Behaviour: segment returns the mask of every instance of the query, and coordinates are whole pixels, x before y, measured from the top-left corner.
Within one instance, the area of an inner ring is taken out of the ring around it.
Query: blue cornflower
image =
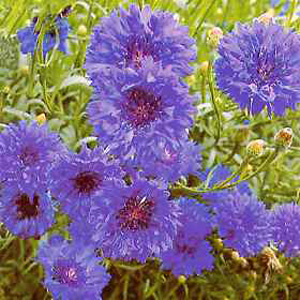
[[[120,17],[115,10],[109,17],[104,17],[100,26],[95,27],[87,53],[85,67],[93,82],[99,70],[108,66],[122,69],[128,67],[135,69],[140,68],[143,59],[151,57],[155,62],[160,62],[164,68],[169,67],[180,76],[185,76],[191,73],[192,69],[189,65],[190,62],[196,59],[196,53],[195,40],[188,36],[188,27],[180,26],[174,18],[173,14],[161,11],[151,12],[151,8],[148,5],[141,11],[137,5],[131,4],[128,12],[120,7]]]
[[[51,29],[46,32],[43,41],[43,53],[44,57],[50,50],[54,48],[58,42],[58,49],[63,52],[67,54],[67,48],[66,41],[69,35],[70,27],[67,18],[56,17],[54,25]],[[36,31],[37,18],[34,18],[30,25],[22,29],[18,30],[17,36],[21,44],[21,52],[24,54],[30,53],[34,55],[35,48],[36,48],[40,32]]]
[[[281,205],[276,205],[274,209],[271,212],[271,220],[272,238],[278,247],[280,251],[284,252],[285,255],[291,257],[300,256],[300,239],[299,235],[300,225],[300,206],[294,203],[286,203]]]
[[[143,180],[137,180],[130,186],[124,186],[113,184],[110,189],[106,189],[98,201],[94,201],[90,217],[93,221],[95,228],[95,234],[93,238],[101,249],[102,248],[104,256],[116,259],[130,260],[135,259],[144,263],[147,258],[166,250],[172,246],[172,242],[176,235],[179,222],[178,218],[180,211],[176,203],[168,200],[168,195],[167,191],[157,186],[154,181],[150,182]]]
[[[47,124],[40,125],[35,122],[32,122],[28,124],[24,121],[21,121],[17,124],[9,124],[6,128],[0,135],[0,181],[8,182],[12,180],[17,182],[19,188],[32,197],[34,192],[37,191],[44,192],[44,186],[48,179],[48,171],[65,151],[65,150],[57,134],[49,132]]]
[[[101,147],[90,150],[85,145],[79,154],[74,153],[70,153],[62,158],[57,165],[53,167],[50,173],[50,182],[49,187],[53,195],[61,204],[62,210],[73,218],[79,218],[87,215],[88,214],[92,197],[102,192],[103,189],[110,180],[117,180],[117,178],[121,179],[122,172],[118,166],[113,160],[109,160],[107,154]]]
[[[158,140],[156,144],[152,144],[146,148],[140,147],[139,150],[134,158],[133,163],[142,169],[143,176],[153,176],[168,181],[174,182],[180,178],[180,176],[187,176],[190,174],[197,174],[198,170],[201,166],[201,158],[200,151],[201,147],[190,141],[187,138],[177,143],[163,138]]]
[[[216,223],[219,229],[220,236],[224,238],[224,245],[236,249],[243,256],[249,256],[256,255],[263,247],[267,245],[271,238],[270,225],[270,216],[269,211],[267,211],[263,202],[259,201],[253,196],[246,194],[242,194],[237,191],[232,191],[231,193],[227,193],[225,197],[214,202],[212,206],[216,214]]]
[[[86,243],[78,242],[74,242],[70,243],[59,236],[54,236],[48,241],[41,241],[38,254],[36,260],[43,265],[45,272],[45,278],[43,283],[48,290],[52,293],[54,299],[69,300],[96,299],[102,299],[101,294],[104,287],[108,284],[110,277],[105,268],[99,264],[99,258],[96,257],[93,247]]]
[[[271,23],[267,25],[261,22],[254,21],[253,25],[238,25],[236,31],[228,34],[221,40],[219,48],[220,58],[216,61],[215,66],[216,76],[218,87],[239,104],[242,109],[247,108],[250,113],[258,115],[266,105],[270,119],[273,113],[279,116],[284,115],[286,108],[296,109],[296,105],[300,100],[300,83],[298,72],[300,65],[300,37],[294,32],[285,30],[282,26]]]
[[[34,192],[30,195],[23,191],[18,189],[18,184],[10,182],[4,188],[1,192],[0,203],[0,219],[5,225],[10,232],[22,238],[34,237],[37,238],[45,233],[55,222],[55,215],[54,217],[55,210],[49,193],[43,192]],[[44,190],[46,190],[45,186]]]
[[[179,200],[179,205],[182,210],[182,214],[179,219],[182,225],[178,228],[178,232],[173,244],[173,248],[166,251],[161,254],[162,264],[162,268],[167,269],[171,269],[172,273],[177,276],[182,275],[189,276],[195,274],[201,275],[203,269],[212,270],[214,258],[210,253],[212,249],[208,242],[205,241],[204,237],[211,233],[213,225],[213,219],[205,205],[199,203],[195,200],[185,199],[183,198]]]
[[[109,145],[111,149],[111,153],[116,155],[121,159],[125,160],[129,158],[137,152],[139,148],[148,147],[152,145],[156,145],[160,139],[164,137],[175,142],[181,140],[186,137],[186,129],[192,125],[192,115],[195,110],[192,104],[193,99],[188,93],[188,88],[178,82],[178,77],[169,69],[162,69],[160,65],[153,62],[150,58],[149,60],[144,60],[140,69],[136,71],[128,69],[123,71],[118,69],[99,72],[97,79],[94,83],[95,89],[94,99],[88,104],[88,112],[90,121],[94,127],[96,132],[104,143]]]

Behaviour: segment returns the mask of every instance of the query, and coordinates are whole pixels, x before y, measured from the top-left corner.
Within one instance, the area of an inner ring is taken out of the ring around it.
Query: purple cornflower
[[[201,166],[201,158],[200,151],[201,147],[186,139],[184,139],[178,143],[162,138],[162,139],[146,148],[140,148],[135,157],[133,163],[142,169],[143,176],[153,176],[168,181],[174,182],[180,178],[180,176],[187,176],[190,174],[197,174],[198,170]]]
[[[266,105],[268,114],[271,119],[273,111],[276,116],[284,115],[286,108],[296,109],[296,105],[300,100],[300,83],[298,72],[300,65],[300,37],[294,32],[285,30],[282,26],[271,23],[267,25],[261,22],[254,21],[253,25],[238,25],[237,30],[224,36],[220,43],[219,50],[220,58],[216,61],[215,66],[216,76],[218,87],[239,104],[242,109],[247,108],[252,115],[260,113]]]
[[[43,52],[44,58],[48,52],[55,47],[58,42],[58,49],[66,54],[67,48],[66,41],[68,37],[70,28],[67,18],[57,17],[52,27],[46,32],[44,37],[42,47],[43,45]],[[33,56],[37,45],[40,32],[36,30],[36,26],[38,18],[35,17],[29,26],[22,29],[18,30],[17,35],[18,38],[21,43],[21,52],[24,54],[31,53]]]
[[[272,238],[278,247],[280,251],[284,252],[285,255],[291,257],[300,256],[300,239],[299,235],[300,225],[300,206],[294,203],[286,203],[281,205],[276,205],[274,209],[271,212],[271,220]]]
[[[100,147],[90,151],[85,145],[79,154],[74,153],[70,153],[62,158],[58,164],[52,169],[49,176],[51,179],[49,187],[53,195],[61,204],[62,210],[73,218],[80,218],[88,214],[92,197],[97,194],[101,194],[107,183],[111,180],[121,179],[122,172],[116,163],[112,160],[109,161],[106,152]]]
[[[74,242],[70,243],[59,236],[53,236],[48,242],[44,241],[40,243],[39,251],[36,260],[43,265],[45,272],[44,286],[52,293],[54,299],[69,300],[96,299],[102,299],[101,295],[104,287],[108,284],[110,277],[105,268],[99,264],[100,259],[96,257],[93,247],[86,243],[78,242]]]
[[[192,115],[195,111],[192,102],[193,98],[188,93],[188,88],[178,82],[178,77],[169,69],[162,69],[159,64],[154,64],[150,58],[149,60],[143,60],[142,68],[137,71],[127,69],[122,71],[118,69],[112,70],[98,74],[97,80],[95,80],[95,93],[92,101],[89,103],[88,110],[90,121],[94,127],[96,132],[104,143],[109,145],[112,153],[116,155],[121,159],[126,160],[136,153],[139,148],[143,148],[155,145],[164,137],[175,142],[181,140],[186,137],[186,129],[192,125]]]
[[[200,275],[203,269],[212,270],[214,258],[210,253],[212,249],[208,242],[205,240],[205,236],[211,233],[212,229],[213,219],[205,205],[199,203],[195,200],[185,199],[183,198],[179,200],[179,205],[182,210],[182,214],[179,219],[182,225],[179,227],[177,235],[173,243],[173,248],[170,249],[162,253],[161,257],[162,261],[162,268],[166,269],[170,269],[175,276],[183,275],[188,276],[195,274]]]
[[[164,68],[169,67],[180,76],[185,76],[191,73],[192,69],[188,64],[196,59],[196,52],[195,41],[188,36],[188,27],[184,27],[179,25],[172,14],[167,12],[157,11],[152,13],[151,9],[148,5],[141,11],[137,5],[131,4],[128,12],[120,7],[120,15],[115,11],[108,17],[102,17],[102,25],[95,27],[91,42],[87,52],[85,67],[93,82],[99,70],[108,66],[123,69],[127,67],[138,69],[141,67],[143,59],[147,58],[151,58],[156,62],[160,62]]]
[[[110,189],[107,188],[99,200],[94,201],[95,205],[91,213],[91,217],[95,226],[95,232],[94,239],[103,251],[105,257],[109,257],[115,259],[123,259],[128,261],[134,259],[145,262],[147,258],[166,250],[172,246],[172,242],[177,233],[178,221],[180,210],[174,202],[168,200],[168,193],[151,182],[143,180],[137,180],[130,186],[121,186],[113,184]]]
[[[6,128],[0,135],[0,181],[8,182],[12,180],[17,182],[19,188],[32,197],[34,191],[46,192],[42,190],[47,180],[48,171],[57,160],[60,155],[64,152],[64,148],[60,141],[59,136],[54,133],[49,133],[47,124],[39,125],[35,122],[28,124],[24,121],[21,121],[17,124],[9,124]]]
[[[247,194],[242,194],[237,191],[232,191],[231,193],[227,193],[225,197],[214,202],[212,206],[216,214],[216,223],[219,229],[220,236],[224,238],[224,243],[227,247],[231,247],[237,250],[243,256],[249,256],[256,255],[263,247],[267,245],[271,238],[270,231],[270,214],[266,209],[264,203]]]
[[[34,192],[30,195],[23,191],[18,189],[18,185],[15,183],[9,182],[1,192],[0,203],[0,219],[5,225],[10,232],[22,238],[26,238],[33,237],[37,238],[45,233],[55,222],[54,213],[54,207],[49,193],[43,192]],[[44,190],[46,190],[45,186]]]

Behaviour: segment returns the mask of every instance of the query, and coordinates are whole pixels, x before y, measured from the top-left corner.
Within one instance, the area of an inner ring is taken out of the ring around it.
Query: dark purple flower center
[[[39,215],[39,198],[35,193],[32,204],[29,197],[27,194],[18,194],[15,200],[15,203],[17,207],[17,219],[20,220],[35,218]]]
[[[52,279],[62,284],[66,284],[66,285],[75,287],[79,286],[86,281],[85,280],[84,272],[81,267],[77,265],[66,260],[58,260],[54,266],[52,270]]]
[[[85,171],[80,173],[76,176],[76,177],[72,179],[74,181],[74,185],[76,189],[79,193],[88,194],[90,194],[94,192],[100,185],[102,181],[98,173],[93,171]]]
[[[137,197],[132,197],[128,199],[122,209],[120,209],[116,217],[119,221],[119,225],[121,229],[138,230],[143,230],[148,228],[150,224],[151,219],[154,209],[155,205],[154,201],[145,197],[143,198]]]
[[[227,231],[227,233],[226,238],[231,240],[235,238],[235,230],[233,229],[231,229]]]
[[[136,69],[137,67],[137,69],[141,67],[141,61],[145,58],[151,56],[155,62],[159,59],[154,50],[153,44],[150,42],[151,38],[147,36],[141,36],[139,37],[132,37],[129,42],[126,50],[125,55],[126,66],[129,66],[133,64]]]
[[[30,166],[32,165],[39,160],[39,154],[37,150],[31,147],[27,146],[21,150],[21,154],[19,156],[20,159],[25,166]]]
[[[195,246],[191,246],[186,244],[177,244],[176,247],[177,247],[177,251],[180,253],[188,254],[189,255],[193,255],[195,253],[197,248]]]
[[[265,47],[261,47],[257,53],[257,73],[262,81],[264,82],[269,80],[275,68],[274,57],[274,55],[272,56]]]
[[[157,119],[161,116],[161,107],[162,109],[161,101],[161,97],[157,97],[153,94],[140,88],[133,88],[128,92],[127,96],[127,100],[124,105],[124,109],[126,114],[127,119],[132,126],[136,128],[143,127],[148,125]]]

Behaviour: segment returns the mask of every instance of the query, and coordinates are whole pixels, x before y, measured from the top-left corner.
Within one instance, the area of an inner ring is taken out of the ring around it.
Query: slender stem
[[[201,93],[202,103],[205,103],[206,101],[206,75],[202,75],[201,78],[202,76],[201,81]]]
[[[207,16],[212,8],[216,1],[217,0],[212,0],[210,4],[204,14],[201,20],[200,20],[198,25],[193,35],[194,38],[196,36],[198,32],[205,20]]]
[[[259,167],[256,171],[249,175],[249,176],[239,180],[231,184],[224,186],[226,188],[230,188],[244,181],[246,181],[254,177],[259,173],[269,164],[275,160],[279,153],[279,148],[276,148],[275,151],[272,151],[267,158]]]
[[[223,182],[216,186],[212,188],[199,190],[194,188],[187,187],[179,183],[176,185],[178,185],[180,190],[194,196],[197,195],[210,192],[214,192],[220,190],[231,188],[239,184],[244,181],[246,181],[254,177],[264,169],[267,165],[272,163],[275,160],[279,153],[279,148],[276,148],[276,149],[272,151],[266,159],[257,169],[257,170],[248,176],[229,184],[225,184],[228,182],[232,179],[232,175]]]
[[[223,12],[222,26],[224,29],[225,23],[225,21],[229,11],[229,6],[230,0],[227,0],[227,3],[226,4],[224,14]]]
[[[143,0],[137,0],[138,5],[140,8],[142,10],[144,6]]]
[[[241,174],[244,168],[247,164],[249,161],[249,156],[246,156],[246,157],[242,162],[239,168],[236,172],[233,172],[231,176],[230,176],[224,181],[220,184],[215,187],[217,188],[222,188],[224,186],[239,175]]]
[[[211,96],[212,103],[216,114],[217,116],[217,134],[215,144],[217,144],[220,138],[221,134],[221,128],[222,126],[221,121],[221,116],[218,107],[215,97],[214,89],[212,79],[212,64],[210,60],[209,64],[208,73],[208,83]]]
[[[290,25],[295,11],[296,5],[297,0],[292,0],[291,4],[291,8],[289,16],[287,22],[287,27],[291,26]]]

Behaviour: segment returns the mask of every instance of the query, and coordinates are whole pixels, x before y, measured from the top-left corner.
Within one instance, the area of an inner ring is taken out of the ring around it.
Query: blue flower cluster
[[[44,265],[45,271],[44,284],[56,299],[101,299],[102,290],[111,278],[102,265],[103,259],[134,260],[143,263],[152,258],[160,258],[162,270],[171,270],[175,276],[189,276],[213,269],[214,257],[207,238],[216,228],[227,247],[236,249],[243,256],[255,256],[272,241],[288,256],[298,256],[300,249],[299,231],[300,207],[295,204],[285,204],[268,211],[263,202],[256,199],[247,184],[237,184],[233,189],[202,194],[206,205],[189,198],[172,199],[168,187],[183,176],[198,175],[201,162],[201,147],[188,139],[188,131],[193,123],[194,105],[188,87],[182,79],[193,72],[190,64],[196,57],[195,41],[188,36],[188,28],[179,25],[171,14],[158,11],[152,12],[148,5],[142,10],[132,4],[128,11],[121,9],[102,19],[101,25],[95,27],[87,53],[85,67],[95,90],[87,109],[90,121],[102,145],[90,150],[85,144],[79,153],[71,152],[63,146],[58,135],[49,131],[47,126],[23,121],[8,126],[0,135],[0,219],[12,233],[23,238],[42,238],[36,260]],[[294,108],[298,99],[299,79],[295,77],[296,68],[300,61],[298,48],[299,42],[294,33],[284,33],[280,26],[255,23],[251,28],[240,26],[239,31],[224,38],[219,48],[220,56],[216,64],[218,86],[239,102],[242,108],[248,107],[252,113],[258,113],[266,105],[270,114],[282,115],[286,107]],[[47,240],[43,236],[55,222],[55,213],[67,213],[72,223],[68,227],[72,240],[68,241],[56,234]],[[34,24],[18,32],[23,53],[34,52],[38,36]],[[206,180],[210,188],[230,177],[230,170],[220,165]],[[58,18],[59,49],[65,51],[65,42],[69,28],[64,18]],[[46,34],[43,44],[44,55],[57,43],[51,32]],[[291,51],[295,54],[289,61],[284,60]],[[283,63],[288,67],[284,74],[280,71]],[[266,48],[266,43],[271,43],[271,50]]]

